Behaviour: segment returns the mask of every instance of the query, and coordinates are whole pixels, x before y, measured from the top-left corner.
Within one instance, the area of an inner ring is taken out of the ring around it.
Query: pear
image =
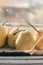
[[[16,28],[10,31],[8,35],[8,39],[7,42],[9,47],[14,48],[15,48],[15,41],[19,33],[18,30],[19,32],[19,27],[16,27]]]
[[[37,30],[39,31],[39,33],[35,31],[35,33],[34,38],[36,42],[40,39],[43,34],[43,30],[41,29]],[[35,47],[37,49],[41,49],[41,45],[43,50],[43,40],[42,42],[43,37]]]
[[[1,26],[0,24],[0,47],[3,47],[5,45],[6,39],[8,33],[8,29],[3,25],[8,21],[4,22]]]
[[[18,36],[15,42],[16,48],[18,50],[31,50],[31,49],[35,42],[33,37],[31,33],[27,30],[25,31],[21,31]]]
[[[43,46],[42,45],[43,45],[43,43],[42,40],[40,40],[40,37],[43,35],[43,30],[39,29],[38,31],[32,24],[28,23],[29,25],[32,26],[32,27],[36,31],[34,32],[35,34],[34,34],[34,40],[35,40],[35,43],[31,50],[33,50],[33,49],[43,49]],[[41,44],[42,48],[40,47]],[[40,41],[39,40],[40,40]],[[39,41],[39,42],[38,41]],[[38,42],[38,43],[37,43]]]
[[[42,35],[39,39],[35,48],[38,50],[43,50],[43,37]],[[40,38],[41,38],[41,39],[40,40]]]

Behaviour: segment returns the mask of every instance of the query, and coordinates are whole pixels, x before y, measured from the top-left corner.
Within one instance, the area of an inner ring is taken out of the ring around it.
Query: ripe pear
[[[35,42],[33,37],[31,33],[27,30],[25,31],[21,31],[18,36],[15,42],[16,48],[18,50],[31,50],[31,49]]]
[[[43,36],[41,36],[37,43],[36,48],[38,50],[43,50]]]
[[[41,40],[40,39],[43,34],[43,30],[39,29],[38,31],[32,24],[28,23],[35,30],[34,39],[35,40],[35,43],[34,46],[32,47],[32,51],[35,48],[35,49],[38,49],[41,50],[42,49],[43,50],[43,46],[42,45],[43,45],[43,38]],[[39,40],[40,40],[40,41]]]
[[[5,45],[6,39],[8,33],[8,29],[3,25],[5,24],[1,25],[0,26],[0,47],[3,47]]]
[[[34,38],[36,42],[40,39],[43,34],[43,30],[39,29],[39,31],[38,29],[39,33],[35,31],[35,35]],[[41,39],[38,44],[37,44],[35,48],[38,49],[41,49],[41,47],[40,45],[43,45],[43,41]],[[42,39],[43,39],[43,38],[42,37]],[[42,47],[42,49],[43,49],[43,48]],[[40,47],[40,48],[39,48],[39,47]]]
[[[18,30],[19,32],[19,27],[16,27],[16,28],[10,31],[8,35],[8,38],[7,43],[8,41],[8,46],[12,48],[15,48],[15,41],[19,33]],[[18,32],[18,33],[17,34],[17,32]]]

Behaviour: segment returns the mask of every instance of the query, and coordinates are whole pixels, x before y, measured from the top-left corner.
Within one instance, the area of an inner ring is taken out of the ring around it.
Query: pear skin
[[[8,32],[8,31],[5,27],[0,25],[0,47],[3,47],[5,44]]]
[[[39,39],[43,34],[43,30],[40,30],[39,28],[39,32],[41,33],[35,32],[35,38],[34,36],[36,43]],[[43,45],[43,43],[41,39],[40,42],[36,45],[35,49],[41,49],[41,45]]]
[[[43,50],[43,36],[40,41],[38,43],[35,48],[38,50]]]
[[[33,37],[31,33],[28,31],[21,31],[18,36],[15,42],[16,46],[16,49],[19,50],[31,50],[31,49],[35,42]]]
[[[12,48],[15,48],[15,41],[19,33],[18,33],[15,35],[9,34],[8,37],[8,46]]]
[[[39,34],[36,30],[35,32],[35,36],[34,37],[36,42],[43,34],[43,30],[39,30]]]
[[[10,31],[8,35],[8,39],[7,42],[9,47],[14,48],[15,48],[15,41],[19,33],[15,34],[15,33],[19,31],[19,28],[18,27]]]

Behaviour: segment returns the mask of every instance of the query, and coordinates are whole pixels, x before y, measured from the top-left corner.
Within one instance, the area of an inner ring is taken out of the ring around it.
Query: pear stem
[[[22,31],[26,31],[25,30],[21,30],[13,34],[14,35]]]
[[[6,21],[1,25],[4,26],[5,24],[5,23],[9,22],[7,21]]]
[[[33,29],[39,33],[39,32],[32,24],[28,23]]]

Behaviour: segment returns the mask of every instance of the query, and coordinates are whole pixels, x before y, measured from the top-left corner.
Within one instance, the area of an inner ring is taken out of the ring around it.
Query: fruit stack
[[[5,21],[4,24],[0,25],[0,48],[4,46],[6,42],[7,41],[8,47],[11,48],[18,50],[33,50],[34,49],[39,50],[43,50],[43,30],[37,30],[34,26],[29,23],[28,24],[32,26],[35,31],[34,34],[34,38],[33,36],[29,30],[20,30],[20,26],[19,26],[14,29],[13,29],[10,31],[7,29],[6,28],[4,25],[6,23]],[[7,40],[6,39],[7,37]]]

